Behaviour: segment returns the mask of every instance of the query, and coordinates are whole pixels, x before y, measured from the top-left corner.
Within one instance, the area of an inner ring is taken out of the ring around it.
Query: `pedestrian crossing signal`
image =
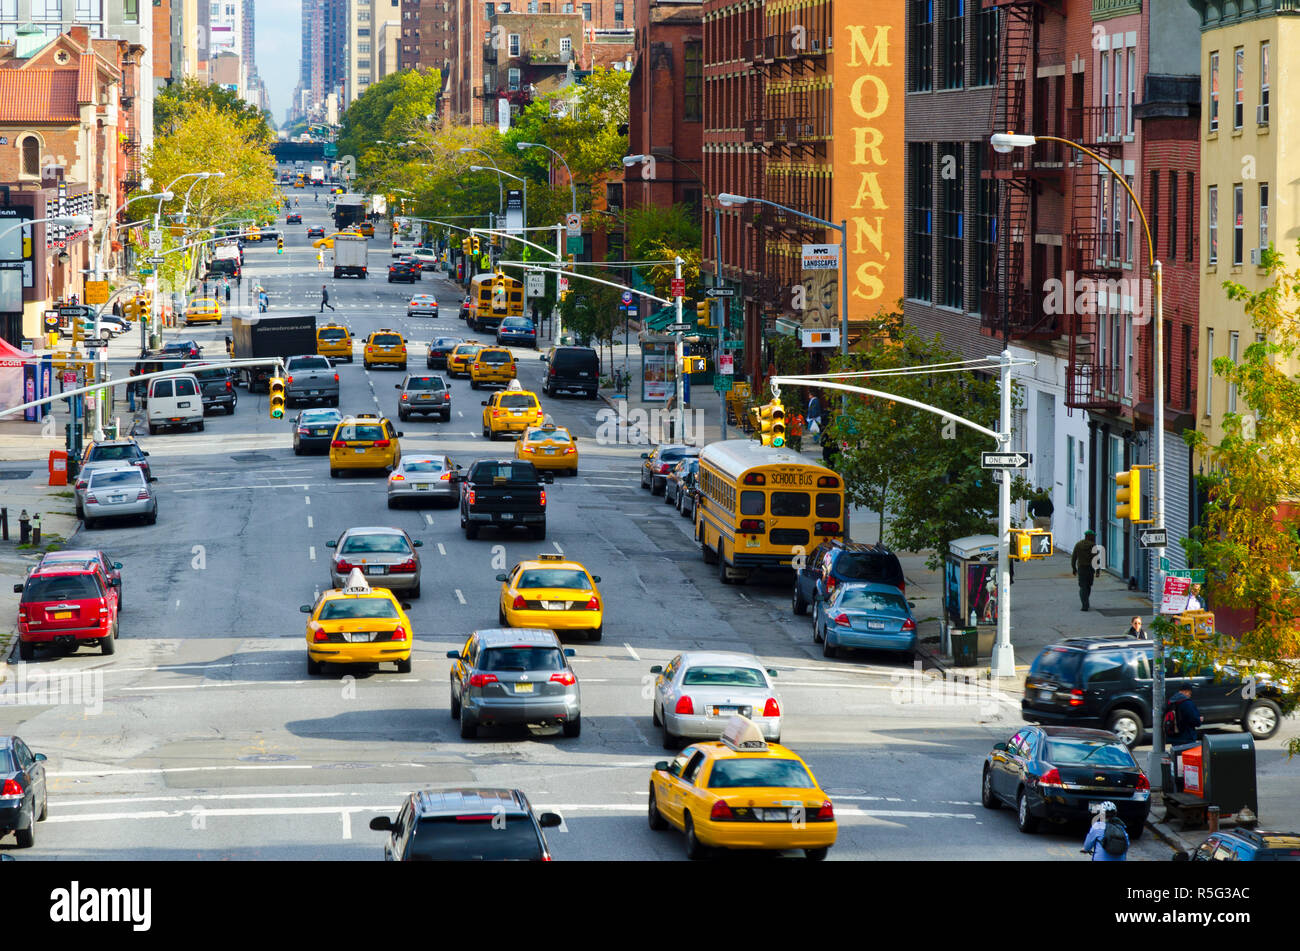
[[[280,377],[271,377],[268,382],[269,410],[270,417],[274,419],[282,419],[285,413],[286,401],[285,379]]]
[[[1012,529],[1010,535],[1010,557],[1017,560],[1032,560],[1050,557],[1053,552],[1053,537],[1051,532],[1041,530],[1025,529]]]

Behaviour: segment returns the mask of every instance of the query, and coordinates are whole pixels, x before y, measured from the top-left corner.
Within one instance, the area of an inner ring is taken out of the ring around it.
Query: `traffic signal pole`
[[[1002,470],[999,486],[999,527],[997,621],[998,633],[991,660],[992,674],[998,677],[1015,677],[1015,660],[1010,634],[1010,550],[1011,470]],[[1005,349],[998,358],[1000,362],[1000,384],[999,449],[1005,453],[1011,450],[1011,353]]]
[[[676,323],[680,326],[675,335],[676,394],[675,398],[677,410],[674,423],[674,439],[682,439],[684,432],[684,388],[685,376],[683,364],[684,352],[684,341],[681,329],[683,299],[681,293],[674,295]],[[679,255],[675,259],[675,269],[676,287],[681,288],[682,269],[683,259]]]

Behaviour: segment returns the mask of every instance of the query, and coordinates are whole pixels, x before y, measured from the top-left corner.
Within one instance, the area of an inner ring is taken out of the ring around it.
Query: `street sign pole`
[[[1011,479],[1005,475],[999,486],[999,521],[998,556],[997,639],[991,660],[992,674],[998,677],[1015,677],[1015,660],[1010,634],[1010,606],[1009,545],[1011,499]],[[1010,449],[1011,435],[1011,353],[1005,349],[997,359],[1001,362],[1000,381],[1000,417],[999,421],[1000,449],[1005,453]]]
[[[723,298],[721,283],[721,216],[720,207],[714,207],[714,238],[717,261],[715,268],[713,294],[715,298],[714,306],[717,310],[718,345],[718,357],[727,349],[726,302]],[[724,394],[720,400],[720,439],[727,440],[727,400]]]
[[[675,417],[673,440],[678,441],[684,439],[684,384],[683,361],[684,354],[682,333],[680,325],[676,333],[675,346],[676,394],[676,405],[677,411]],[[675,275],[678,293],[674,296],[676,321],[679,326],[682,322],[682,313],[683,301],[681,292],[682,267],[683,259],[679,255],[675,259]]]

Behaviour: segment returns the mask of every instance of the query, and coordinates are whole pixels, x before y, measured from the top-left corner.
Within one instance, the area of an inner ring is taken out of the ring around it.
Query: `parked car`
[[[30,848],[35,844],[35,823],[46,820],[48,792],[45,769],[46,755],[33,753],[18,736],[0,736],[0,836],[14,833],[19,848]]]
[[[458,498],[459,488],[454,476],[455,466],[447,455],[429,454],[408,454],[402,458],[389,475],[387,489],[388,508],[397,508],[399,503],[406,501],[419,502],[424,499],[438,499],[455,504]]]
[[[691,651],[678,654],[666,666],[652,665],[650,672],[657,675],[652,700],[652,722],[663,730],[664,749],[674,748],[683,740],[695,738],[713,739],[719,736],[733,716],[743,716],[755,723],[766,741],[780,743],[782,707],[775,685],[776,671],[767,667],[753,654],[718,651]]]
[[[293,421],[294,432],[293,445],[295,455],[301,455],[310,451],[329,451],[335,430],[343,418],[339,410],[332,408],[315,408],[302,410]]]
[[[1150,783],[1124,743],[1111,732],[1083,728],[1022,726],[1005,742],[997,743],[986,757],[981,782],[981,800],[986,809],[995,810],[1004,804],[1014,808],[1019,831],[1032,834],[1043,820],[1055,823],[1086,822],[1092,817],[1092,807],[1103,801],[1113,802],[1131,840],[1141,838],[1150,808]]]
[[[101,519],[135,516],[142,516],[149,525],[157,522],[157,499],[151,485],[158,478],[152,477],[146,478],[140,468],[132,466],[124,466],[116,468],[92,469],[82,502],[84,525],[87,530],[93,529]]]
[[[455,347],[465,342],[462,338],[452,337],[437,337],[429,344],[426,362],[428,369],[447,369],[448,357]]]
[[[1175,853],[1174,859],[1205,862],[1216,861],[1300,861],[1300,832],[1282,833],[1243,829],[1220,830],[1211,834],[1196,850]]]
[[[389,833],[384,850],[385,861],[513,860],[518,861],[551,861],[551,853],[542,829],[561,826],[563,819],[557,814],[548,811],[537,816],[522,790],[473,787],[415,792],[409,796],[394,819],[384,816],[371,818],[370,829]]]
[[[916,623],[911,611],[913,605],[892,585],[864,583],[845,583],[836,586],[828,600],[817,599],[814,606],[813,640],[822,644],[824,657],[833,658],[844,648],[897,651],[910,658],[914,655],[917,644]]]
[[[640,455],[643,461],[641,469],[640,488],[650,488],[652,495],[664,494],[669,472],[677,463],[686,458],[698,458],[699,450],[693,447],[679,444],[661,444],[651,451]]]
[[[1115,733],[1131,747],[1143,742],[1151,724],[1153,643],[1147,640],[1118,635],[1068,638],[1044,648],[1035,659],[1027,675],[1021,705],[1022,716],[1029,722],[1086,727],[1100,727]],[[1240,725],[1257,740],[1271,738],[1280,728],[1286,688],[1260,676],[1249,691],[1239,673],[1231,669],[1191,664],[1183,654],[1169,650],[1165,654],[1165,697],[1172,697],[1184,684],[1192,688],[1192,699],[1204,718],[1204,725]]]
[[[883,546],[849,542],[832,538],[820,544],[806,558],[801,567],[795,568],[792,599],[792,611],[797,615],[807,614],[810,606],[818,600],[827,600],[838,585],[846,583],[864,583],[887,584],[897,588],[900,594],[906,594],[906,585],[900,562],[891,550]]]
[[[90,567],[97,566],[103,573],[109,584],[117,590],[119,614],[123,609],[121,563],[112,561],[106,553],[101,550],[83,549],[68,549],[44,554],[37,564],[29,568],[28,575],[55,565],[68,564]]]
[[[506,628],[474,631],[461,651],[448,651],[446,655],[454,661],[450,674],[451,716],[459,720],[462,739],[476,738],[480,726],[513,725],[560,725],[566,737],[578,737],[581,729],[581,703],[577,677],[569,661],[576,651],[562,646],[553,630]]]
[[[396,384],[395,389],[399,390],[398,416],[403,422],[416,414],[435,414],[443,421],[449,421],[451,406],[451,391],[446,381],[440,376],[432,374],[414,374],[406,377],[401,384]]]
[[[54,564],[28,575],[24,582],[14,585],[14,591],[21,594],[18,610],[19,653],[22,661],[33,661],[37,644],[48,644],[70,654],[83,643],[100,645],[103,654],[114,653],[119,611],[118,589],[111,585],[100,567],[92,562]]]
[[[330,568],[330,579],[332,588],[343,589],[353,569],[360,569],[368,582],[375,582],[393,592],[401,592],[413,599],[421,596],[421,560],[417,551],[424,543],[419,540],[413,540],[403,529],[383,526],[364,526],[344,530],[335,541],[327,542],[327,547],[333,550]]]
[[[698,474],[699,460],[698,456],[684,458],[671,468],[665,481],[664,496],[665,504],[675,505],[680,513],[682,509],[682,500],[686,493],[687,487],[694,482]]]
[[[99,440],[90,443],[83,454],[79,469],[79,479],[91,468],[115,467],[125,464],[135,465],[143,470],[147,478],[152,474],[148,459],[149,453],[141,449],[134,438],[125,438]]]

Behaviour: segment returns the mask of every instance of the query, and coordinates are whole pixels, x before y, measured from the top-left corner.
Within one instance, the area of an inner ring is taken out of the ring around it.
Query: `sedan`
[[[47,785],[45,769],[45,754],[33,753],[19,737],[11,736],[0,736],[0,836],[13,832],[19,848],[31,848],[34,844],[35,823],[45,820],[47,813]]]
[[[916,624],[910,609],[914,606],[894,586],[872,583],[839,585],[835,588],[829,601],[816,600],[813,612],[813,640],[823,645],[823,655],[829,658],[835,657],[841,647],[880,650],[901,651],[910,657],[914,654],[917,642]]]
[[[536,350],[537,346],[536,330],[533,323],[530,319],[522,317],[510,317],[504,319],[498,327],[496,335],[496,344],[501,345],[513,345],[530,347]]]
[[[423,545],[421,541],[412,539],[405,531],[394,527],[371,526],[346,529],[337,540],[326,543],[328,547],[334,550],[330,570],[331,587],[343,589],[353,569],[360,569],[367,581],[377,581],[390,590],[403,592],[414,598],[420,597],[421,563],[417,549]]]
[[[420,280],[420,273],[418,268],[404,262],[398,261],[389,265],[387,278],[389,283],[398,282],[414,283]]]
[[[733,716],[742,716],[754,722],[768,741],[779,742],[781,731],[781,705],[773,681],[777,671],[766,668],[755,655],[733,652],[697,651],[679,654],[665,667],[656,664],[649,671],[657,675],[652,702],[652,721],[663,728],[663,748],[672,750],[685,738],[717,739]]]
[[[111,336],[116,336],[131,330],[131,324],[122,317],[109,313],[99,315],[101,332],[107,330]]]
[[[665,504],[674,505],[682,513],[682,502],[689,486],[693,484],[698,475],[699,461],[698,457],[688,457],[677,463],[670,471],[665,482],[664,497]]]
[[[92,470],[83,498],[84,525],[87,530],[92,529],[98,520],[105,518],[142,515],[149,525],[157,522],[157,500],[151,485],[158,478],[150,476],[147,480],[140,467],[124,466],[119,468],[105,468]]]
[[[307,236],[309,239],[320,238],[325,238],[325,228],[317,226],[312,226],[307,229]]]
[[[455,347],[464,342],[462,338],[452,337],[440,337],[435,339],[429,344],[426,362],[428,369],[447,368],[448,357]]]
[[[438,305],[434,296],[430,294],[415,294],[408,303],[406,313],[408,317],[421,316],[438,317]]]
[[[342,415],[338,409],[328,408],[304,409],[295,418],[293,422],[294,431],[293,446],[295,455],[319,451],[328,452],[336,427],[342,420]]]
[[[459,485],[453,478],[455,466],[447,455],[425,454],[408,454],[403,456],[389,476],[387,486],[387,502],[390,509],[397,508],[402,501],[413,501],[418,504],[422,499],[438,499],[455,504],[459,497]]]
[[[302,224],[302,216],[298,213],[291,213],[286,215],[286,224]]]
[[[685,458],[698,457],[700,451],[694,447],[678,444],[662,444],[650,452],[640,454],[643,461],[640,479],[641,488],[650,488],[652,495],[664,494],[669,471],[680,461]]]
[[[1114,803],[1132,841],[1141,837],[1150,808],[1150,783],[1124,743],[1112,732],[1082,728],[1049,726],[1023,726],[1005,742],[995,744],[982,766],[981,799],[985,809],[995,810],[1004,804],[1014,807],[1019,831],[1032,834],[1043,820],[1056,823],[1089,821],[1096,804],[1106,801]]]

